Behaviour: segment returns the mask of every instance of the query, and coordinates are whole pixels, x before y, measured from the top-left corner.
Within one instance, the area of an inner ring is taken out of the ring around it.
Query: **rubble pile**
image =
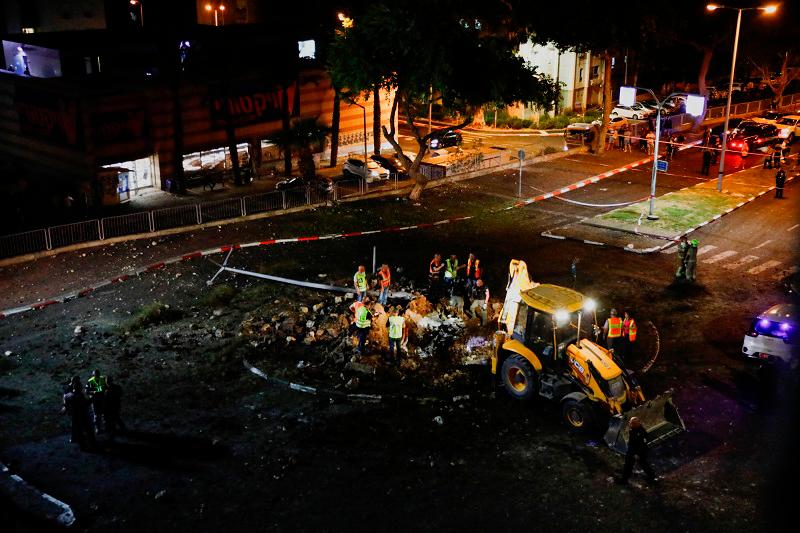
[[[238,333],[264,356],[262,364],[274,371],[296,375],[297,379],[325,377],[335,382],[344,382],[349,390],[358,385],[359,379],[353,375],[384,377],[400,375],[401,380],[412,374],[435,386],[450,386],[465,375],[460,367],[465,364],[478,364],[489,355],[493,328],[491,324],[481,328],[480,321],[444,304],[435,305],[424,296],[414,293],[409,301],[390,300],[388,307],[401,303],[408,330],[408,337],[399,367],[390,369],[384,360],[388,350],[388,319],[390,310],[375,301],[367,303],[373,317],[365,355],[355,355],[356,339],[351,326],[353,320],[352,295],[317,297],[316,301],[278,300],[261,306],[252,312],[241,322]]]

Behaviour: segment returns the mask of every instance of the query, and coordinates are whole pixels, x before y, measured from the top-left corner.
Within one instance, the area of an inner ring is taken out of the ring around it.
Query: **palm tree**
[[[289,129],[279,131],[270,137],[269,141],[276,145],[290,157],[292,152],[297,152],[299,161],[298,166],[302,177],[307,180],[311,180],[315,177],[316,168],[313,155],[321,151],[327,137],[331,131],[330,127],[317,123],[318,117],[295,120]]]

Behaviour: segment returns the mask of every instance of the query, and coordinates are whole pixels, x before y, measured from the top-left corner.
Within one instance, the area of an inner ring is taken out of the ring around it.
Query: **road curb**
[[[620,248],[626,251],[643,255],[652,253],[659,252],[677,243],[680,238],[689,234],[705,226],[718,220],[724,216],[752,202],[766,194],[775,190],[776,186],[772,186],[747,199],[703,222],[694,227],[684,231],[672,237],[660,237],[653,235],[638,234],[627,231],[624,232],[633,235],[645,236],[649,238],[666,240],[667,242],[663,245],[639,249],[607,243],[554,234],[548,231],[543,232],[539,235],[543,237],[562,240],[569,240],[588,244]],[[797,174],[786,178],[787,184],[799,176]]]
[[[52,524],[67,528],[71,527],[75,522],[75,516],[70,506],[31,485],[18,475],[10,473],[6,466],[0,463],[0,490],[12,504],[26,513],[38,519],[42,519]]]

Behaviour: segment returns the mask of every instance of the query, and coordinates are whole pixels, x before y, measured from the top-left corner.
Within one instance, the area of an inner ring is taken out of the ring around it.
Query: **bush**
[[[145,328],[152,325],[168,323],[178,320],[184,316],[183,312],[159,301],[155,301],[150,304],[145,306],[139,310],[127,326],[128,330],[133,331]]]
[[[542,151],[542,155],[547,155],[563,151],[553,146],[545,146],[543,150]]]
[[[202,304],[208,307],[217,308],[227,306],[237,294],[237,290],[226,283],[215,287],[200,300]]]

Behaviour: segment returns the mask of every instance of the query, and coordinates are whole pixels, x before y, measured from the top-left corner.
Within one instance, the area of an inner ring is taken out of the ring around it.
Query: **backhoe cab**
[[[637,381],[612,352],[585,337],[589,321],[594,335],[599,333],[595,312],[595,302],[574,290],[554,285],[533,283],[529,278],[525,261],[511,260],[506,298],[498,323],[491,363],[492,374],[499,376],[505,389],[511,396],[521,400],[529,400],[541,396],[560,403],[563,419],[571,427],[577,429],[599,427],[609,422],[605,438],[610,447],[622,453],[627,449],[627,420],[634,415],[644,422],[652,444],[682,431],[685,427],[669,397],[647,402]]]

